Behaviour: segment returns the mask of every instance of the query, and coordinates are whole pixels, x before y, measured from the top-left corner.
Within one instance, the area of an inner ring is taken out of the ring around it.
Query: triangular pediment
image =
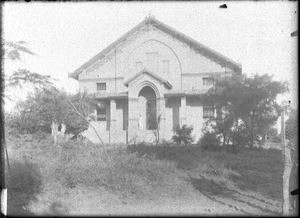
[[[146,69],[143,69],[143,70],[136,74],[132,77],[128,79],[128,80],[124,82],[124,85],[128,87],[130,84],[131,83],[140,77],[144,75],[146,75],[154,79],[160,83],[164,85],[165,85],[166,88],[171,89],[172,89],[172,85],[166,80],[158,76],[152,72]]]
[[[78,79],[79,74],[91,66],[98,61],[102,59],[119,45],[125,41],[133,34],[138,31],[142,28],[150,25],[177,39],[178,40],[188,45],[197,52],[201,53],[209,57],[216,62],[223,66],[231,69],[235,72],[240,73],[242,70],[241,64],[236,62],[213,50],[180,32],[159,21],[152,17],[148,17],[140,23],[135,27],[129,31],[124,35],[114,42],[107,47],[88,61],[69,75],[70,78]]]

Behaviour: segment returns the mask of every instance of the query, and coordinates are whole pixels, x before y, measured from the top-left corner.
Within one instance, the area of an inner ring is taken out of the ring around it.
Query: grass
[[[76,185],[83,185],[91,188],[104,187],[108,190],[125,198],[132,199],[153,199],[160,196],[169,196],[180,195],[188,192],[188,185],[183,174],[178,170],[173,162],[162,160],[156,160],[150,155],[138,156],[137,154],[130,152],[123,148],[109,149],[110,163],[105,161],[102,157],[104,156],[100,146],[85,142],[78,141],[76,142],[66,142],[61,144],[62,150],[59,163],[56,167],[54,176],[61,179],[59,180],[68,188],[76,187]]]
[[[178,168],[186,170],[199,170],[202,174],[207,176],[210,174],[225,178],[228,182],[232,182],[236,186],[241,189],[249,191],[258,192],[269,198],[278,199],[282,199],[282,181],[283,165],[281,151],[271,149],[267,150],[258,148],[240,148],[237,154],[228,152],[224,149],[217,151],[206,151],[197,146],[148,146],[141,144],[133,146],[129,146],[130,151],[137,152],[141,155],[150,154],[161,160],[170,160],[175,162]],[[291,184],[295,183],[295,176],[291,176]],[[200,168],[204,166],[205,170]]]
[[[53,201],[64,192],[80,186],[86,187],[92,190],[103,189],[125,200],[149,201],[159,198],[173,198],[188,197],[195,189],[204,191],[208,195],[228,195],[228,186],[234,186],[247,191],[259,192],[266,197],[274,199],[282,199],[282,181],[283,165],[281,151],[276,150],[252,149],[241,149],[236,153],[231,153],[223,149],[216,151],[207,151],[198,146],[174,146],[167,144],[156,146],[149,146],[142,144],[132,145],[125,148],[115,148],[108,150],[111,163],[106,161],[101,145],[95,145],[85,140],[69,141],[61,141],[55,146],[50,138],[36,140],[30,137],[22,138],[7,138],[12,171],[8,182],[9,186],[8,199],[12,209],[19,210],[20,215],[27,212],[21,209],[34,199],[39,192],[53,192],[51,197]],[[292,176],[291,184],[296,182]],[[54,191],[53,184],[58,184]],[[46,198],[45,202],[50,201]]]

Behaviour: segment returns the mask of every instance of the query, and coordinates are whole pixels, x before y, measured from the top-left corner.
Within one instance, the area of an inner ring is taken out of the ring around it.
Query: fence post
[[[283,180],[283,195],[282,212],[283,216],[289,216],[289,211],[290,207],[289,198],[290,195],[289,190],[289,183],[292,166],[291,158],[291,154],[290,147],[286,145],[285,132],[285,119],[284,121],[285,115],[285,108],[283,108],[281,115],[281,141],[282,145],[283,161],[284,165]]]

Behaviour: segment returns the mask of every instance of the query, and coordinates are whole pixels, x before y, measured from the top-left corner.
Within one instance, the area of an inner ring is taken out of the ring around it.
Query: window
[[[169,72],[169,60],[163,60],[162,63],[162,67],[163,73],[168,74]]]
[[[100,101],[97,105],[96,109],[97,113],[97,121],[106,121],[107,119],[106,107],[106,103],[102,101]]]
[[[203,118],[209,118],[214,117],[214,107],[213,103],[208,103],[210,104],[204,104],[203,107]]]
[[[203,80],[203,85],[213,85],[214,81],[213,78],[209,77],[205,77],[201,79]]]
[[[97,90],[106,90],[106,83],[97,83]]]

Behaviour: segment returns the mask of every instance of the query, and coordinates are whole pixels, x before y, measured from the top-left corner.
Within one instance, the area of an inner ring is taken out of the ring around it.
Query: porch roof
[[[173,90],[169,92],[164,94],[165,97],[174,97],[191,96],[203,96],[207,93],[209,89],[196,89],[192,90]]]
[[[124,98],[124,99],[128,98],[128,92],[121,92],[119,93],[113,92],[109,93],[94,93],[91,95],[93,98],[106,99],[116,99],[116,98],[120,99]]]
[[[193,90],[173,90],[169,92],[164,94],[164,97],[175,97],[192,96],[198,97],[202,96],[206,96],[204,95],[207,94],[209,89],[195,89]],[[92,98],[105,99],[127,99],[128,97],[128,92],[118,92],[120,93],[115,92],[111,92],[109,93],[94,93],[90,95]]]

